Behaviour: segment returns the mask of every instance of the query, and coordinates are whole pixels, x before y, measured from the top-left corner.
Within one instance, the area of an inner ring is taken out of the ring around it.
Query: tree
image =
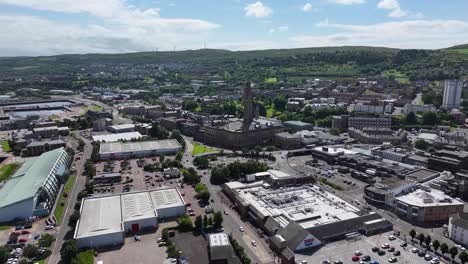
[[[422,245],[425,239],[425,237],[423,233],[421,233],[418,235],[418,239],[420,243],[420,245]]]
[[[406,115],[405,120],[406,124],[411,125],[417,124],[417,118],[414,112],[411,112]]]
[[[178,219],[179,229],[179,230],[184,231],[184,232],[189,231],[193,229],[193,224],[191,219],[189,215],[188,214],[184,214]]]
[[[4,246],[0,246],[0,263],[6,263],[9,257],[9,253],[10,251]]]
[[[438,250],[440,246],[440,242],[438,240],[434,240],[433,243],[434,252],[435,250],[437,253],[437,249]]]
[[[154,123],[149,131],[149,135],[152,137],[160,139],[167,139],[169,135],[169,131],[168,130],[164,128],[159,126],[158,124]]]
[[[198,169],[207,169],[209,165],[209,161],[206,157],[202,156],[198,156],[194,158],[193,162],[195,166],[197,166]]]
[[[462,252],[458,255],[458,257],[460,260],[462,264],[466,263],[467,261],[468,263],[468,254],[464,251]]]
[[[217,212],[214,212],[213,216],[214,228],[217,229],[221,228],[222,226],[223,220],[223,216],[221,212],[219,211],[215,211]]]
[[[447,244],[445,243],[443,243],[440,245],[440,249],[443,255],[446,255],[444,254],[448,253],[448,249],[449,249]]]
[[[429,146],[429,143],[427,142],[423,139],[417,139],[415,142],[415,148],[422,150],[426,150]]]
[[[210,216],[208,218],[208,224],[209,226],[213,225],[213,218],[214,217]]]
[[[19,233],[13,232],[9,235],[9,242],[12,244],[16,244],[18,240],[19,235],[17,234]]]
[[[61,261],[62,259],[63,263],[68,264],[77,256],[78,252],[78,248],[77,244],[75,240],[68,240],[64,242],[60,251],[61,257]]]
[[[203,228],[205,228],[206,229],[208,225],[208,219],[206,213],[203,218]]]
[[[56,240],[54,236],[50,234],[46,233],[45,233],[43,234],[42,234],[38,241],[38,246],[41,247],[50,247],[55,240]]]
[[[412,240],[414,239],[416,235],[416,231],[413,229],[411,229],[409,233],[410,236]]]
[[[427,235],[425,238],[424,243],[425,241],[426,247],[427,248],[431,247],[430,246],[430,244],[432,240],[430,236],[431,235]]]
[[[200,177],[197,173],[194,168],[191,168],[187,169],[183,169],[182,171],[183,177],[183,181],[186,183],[191,184],[195,184],[200,182]]]
[[[75,228],[78,221],[80,217],[80,212],[77,210],[76,210],[70,215],[69,219],[68,226],[72,228],[73,229]]]
[[[195,230],[199,232],[201,232],[203,228],[203,221],[201,215],[198,215],[195,220],[194,226],[195,224]]]
[[[23,251],[22,256],[30,260],[39,255],[39,250],[37,246],[32,244],[28,244],[23,247]]]
[[[456,256],[458,254],[458,250],[457,247],[453,246],[452,246],[449,251],[449,252],[451,256],[452,261]]]
[[[438,121],[437,118],[437,114],[434,112],[425,112],[422,117],[424,126],[425,125],[428,125],[432,126],[436,125]]]
[[[277,96],[273,101],[274,106],[275,110],[280,111],[284,111],[285,107],[286,107],[287,101],[283,96]]]

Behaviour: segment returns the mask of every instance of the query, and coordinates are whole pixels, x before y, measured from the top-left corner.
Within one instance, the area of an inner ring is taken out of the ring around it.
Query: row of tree
[[[410,230],[409,234],[412,240],[416,238],[419,242],[421,246],[424,244],[428,250],[431,246],[431,240],[432,242],[432,247],[436,253],[440,248],[441,253],[444,255],[448,253],[449,253],[452,260],[458,255],[458,257],[463,264],[467,262],[468,262],[468,254],[464,251],[463,251],[459,254],[458,248],[455,246],[450,247],[445,243],[441,243],[437,240],[432,241],[432,238],[428,235],[424,235],[423,233],[417,234],[417,232],[414,229]]]
[[[234,181],[249,174],[260,172],[268,170],[268,166],[264,163],[252,160],[250,160],[242,163],[237,161],[233,163],[226,165],[219,165],[213,168],[211,172],[210,182],[215,185],[219,185],[229,181]]]

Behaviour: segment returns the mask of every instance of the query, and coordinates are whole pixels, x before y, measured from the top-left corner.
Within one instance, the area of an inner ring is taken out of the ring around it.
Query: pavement
[[[223,226],[226,233],[231,235],[241,244],[252,261],[252,263],[260,263],[265,264],[274,263],[273,253],[269,248],[266,242],[258,236],[257,230],[249,223],[242,221],[235,211],[230,209],[227,201],[223,202],[220,197],[223,197],[217,194],[221,192],[220,186],[212,185],[209,181],[210,173],[206,170],[197,170],[199,174],[203,175],[201,179],[204,184],[206,184],[211,194],[210,198],[214,200],[210,204],[215,210],[224,212],[225,210],[229,215],[223,214]],[[192,154],[193,146],[190,138],[185,137],[186,145],[183,161],[185,167],[194,167]],[[257,247],[251,244],[252,240],[257,241]],[[244,227],[244,232],[240,232],[240,226]]]
[[[75,131],[74,133],[76,137],[84,140],[85,144],[83,154],[81,158],[76,165],[76,174],[77,176],[69,197],[69,201],[63,216],[62,224],[56,228],[56,241],[54,244],[51,254],[46,263],[55,264],[60,262],[60,249],[64,241],[73,237],[72,229],[68,226],[68,222],[69,216],[73,213],[74,209],[75,202],[77,199],[78,193],[83,190],[86,182],[86,176],[83,175],[84,165],[87,159],[91,156],[92,150],[92,146],[90,142],[85,138]]]

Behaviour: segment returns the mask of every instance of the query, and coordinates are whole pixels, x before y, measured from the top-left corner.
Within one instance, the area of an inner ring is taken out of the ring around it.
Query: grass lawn
[[[9,144],[8,140],[3,140],[2,143],[2,147],[5,152],[11,152],[12,150]]]
[[[39,264],[45,264],[46,263],[45,259],[41,259],[43,260],[39,260],[38,263]]]
[[[0,231],[5,230],[11,229],[10,228],[10,226],[6,225],[0,225]]]
[[[267,83],[273,83],[271,84],[277,83],[277,78],[275,77],[271,77],[273,78],[266,78],[264,82]]]
[[[16,163],[11,163],[5,165],[0,168],[0,182],[1,182],[10,178],[16,171],[18,167],[18,164]]]
[[[195,155],[205,153],[212,152],[216,152],[216,150],[199,144],[194,143],[193,148],[192,154]]]
[[[86,264],[93,264],[94,262],[94,251],[92,250],[86,250],[86,251],[78,253],[77,257],[76,258],[77,261],[75,263],[73,260],[73,263]]]
[[[67,181],[67,182],[64,188],[62,195],[59,200],[54,213],[55,217],[60,225],[61,221],[62,223],[63,214],[67,205],[67,201],[69,196],[66,197],[63,196],[63,193],[67,193],[69,195],[72,187],[75,181],[75,175],[71,175]]]
[[[269,106],[271,107],[267,107],[266,110],[266,117],[268,118],[272,118],[274,113],[274,111],[273,107]]]
[[[98,105],[94,104],[93,103],[90,107],[90,111],[91,110],[95,112],[99,112],[102,111],[102,107]]]

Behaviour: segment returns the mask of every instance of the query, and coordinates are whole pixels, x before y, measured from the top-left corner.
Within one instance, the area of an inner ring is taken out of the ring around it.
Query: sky
[[[358,45],[403,48],[435,49],[468,43],[468,0],[55,0],[54,0],[0,0],[0,56],[29,56],[86,53],[119,53],[145,51],[182,50],[203,48],[241,50]]]

